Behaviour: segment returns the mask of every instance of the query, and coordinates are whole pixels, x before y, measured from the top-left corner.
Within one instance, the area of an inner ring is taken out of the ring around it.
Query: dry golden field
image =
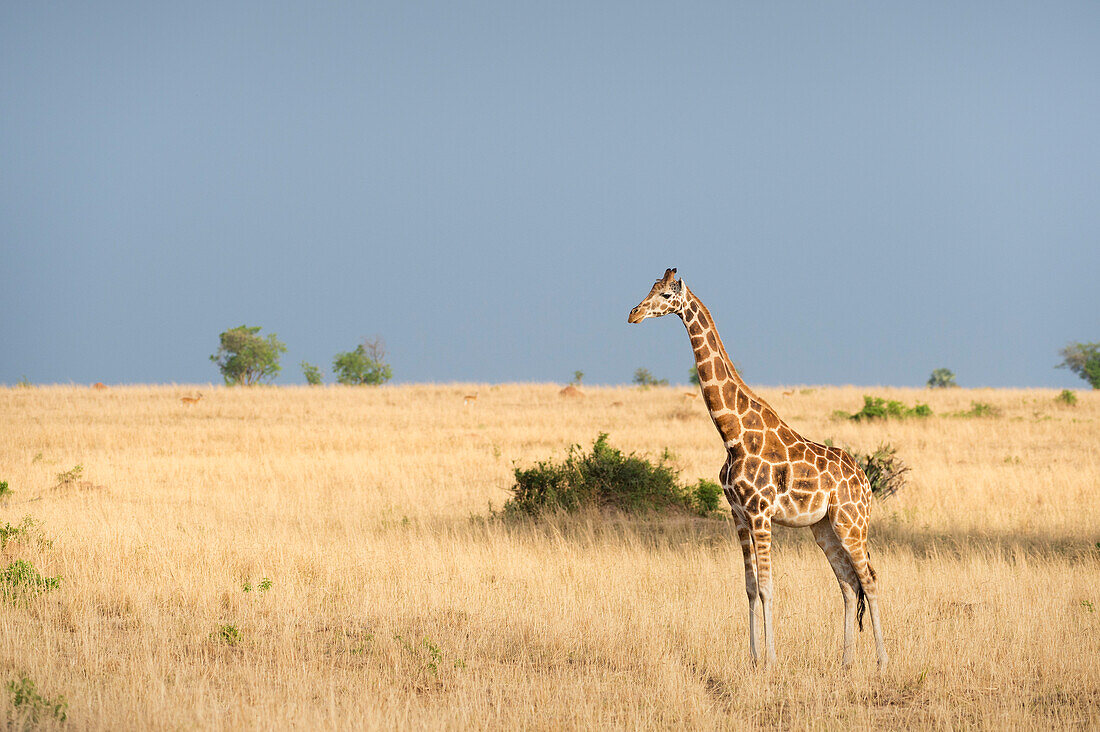
[[[70,729],[319,728],[948,728],[1100,728],[1100,393],[1080,392],[1077,406],[1058,405],[1055,390],[938,390],[838,387],[757,390],[803,435],[865,450],[890,441],[913,468],[909,487],[873,508],[871,540],[891,666],[878,675],[870,630],[860,635],[855,668],[840,670],[842,600],[832,573],[807,531],[778,528],[775,556],[778,665],[756,670],[750,665],[741,554],[726,519],[613,520],[590,516],[535,525],[483,520],[505,501],[512,471],[609,432],[614,446],[655,455],[669,447],[685,479],[716,478],[724,452],[703,407],[677,389],[590,388],[585,399],[563,400],[554,385],[442,385],[371,388],[53,387],[0,389],[0,476],[13,490],[0,504],[0,527],[31,517],[35,526],[2,549],[0,569],[20,559],[62,579],[59,590],[0,602],[0,684],[30,678],[44,697],[65,696]],[[861,425],[830,418],[834,409],[857,410],[863,393],[929,402],[936,417]],[[0,720],[20,724],[28,712],[0,688]],[[952,417],[976,399],[1002,409],[998,417]],[[58,474],[83,465],[80,478],[60,486]],[[206,396],[193,406],[179,400],[198,389]],[[480,398],[467,408],[461,398],[476,389]]]

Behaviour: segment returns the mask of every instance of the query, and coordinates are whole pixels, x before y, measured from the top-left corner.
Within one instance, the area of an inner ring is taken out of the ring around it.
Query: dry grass
[[[20,558],[63,580],[61,588],[32,600],[0,603],[0,684],[27,675],[44,695],[68,698],[69,727],[82,729],[496,727],[890,728],[913,727],[1098,727],[1100,717],[1100,413],[1100,393],[1081,393],[1076,408],[1056,405],[1056,390],[943,390],[832,388],[759,390],[804,435],[868,450],[888,440],[913,467],[911,486],[874,509],[872,539],[892,666],[877,676],[870,633],[861,635],[855,669],[839,670],[841,600],[830,570],[806,532],[779,530],[776,553],[778,667],[755,671],[748,662],[746,606],[739,550],[725,520],[605,521],[591,515],[536,527],[479,520],[505,500],[513,465],[561,455],[569,442],[587,443],[606,430],[617,447],[656,454],[670,447],[686,479],[714,478],[724,455],[699,401],[685,403],[679,389],[586,388],[585,399],[563,400],[554,385],[455,385],[382,388],[202,388],[202,402],[182,405],[192,386],[0,389],[0,476],[15,492],[0,501],[0,526],[31,516],[52,546],[27,538],[8,543],[0,568]],[[1001,416],[858,424],[830,419],[834,409],[858,410],[863,392],[931,405],[936,414],[966,410],[974,399],[998,406]],[[0,688],[0,721],[21,719]],[[58,486],[58,473],[83,465],[80,479]],[[476,391],[480,399],[464,408],[462,396]]]

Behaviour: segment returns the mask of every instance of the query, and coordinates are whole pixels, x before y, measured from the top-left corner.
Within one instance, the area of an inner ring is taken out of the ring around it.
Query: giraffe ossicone
[[[727,353],[708,309],[671,268],[655,282],[649,294],[628,314],[629,324],[674,313],[682,319],[690,337],[704,401],[728,453],[719,478],[731,507],[743,554],[746,587],[749,603],[749,642],[753,661],[759,660],[756,629],[757,603],[761,604],[766,661],[775,662],[772,610],[771,524],[810,528],[836,575],[844,602],[844,642],[842,662],[846,665],[852,661],[857,618],[861,629],[864,606],[869,610],[880,669],[887,664],[879,613],[875,573],[870,563],[867,545],[871,491],[866,476],[847,451],[806,440],[780,418],[775,410],[745,384]]]

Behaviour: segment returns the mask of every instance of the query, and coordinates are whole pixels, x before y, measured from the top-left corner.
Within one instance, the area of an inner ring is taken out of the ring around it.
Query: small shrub
[[[0,498],[3,498],[11,494],[8,481],[0,481]]]
[[[14,526],[8,522],[0,526],[0,549],[5,549],[9,542],[12,542],[29,539],[29,530],[34,524],[33,520],[29,515],[24,517],[20,524]]]
[[[512,496],[504,506],[504,516],[537,515],[546,510],[576,511],[585,508],[610,509],[629,512],[700,511],[716,503],[712,496],[714,490],[708,486],[685,487],[678,484],[678,472],[670,463],[672,456],[667,450],[655,464],[635,454],[626,455],[609,445],[607,433],[600,433],[589,452],[585,453],[579,445],[570,446],[565,461],[557,464],[548,461],[540,462],[530,469],[514,469],[515,482],[511,489]]]
[[[642,368],[637,368],[634,374],[633,382],[643,388],[647,388],[653,386],[668,386],[668,379],[657,380],[648,369]]]
[[[11,696],[11,702],[16,711],[21,714],[30,727],[37,726],[42,718],[51,718],[59,722],[65,722],[67,717],[67,702],[64,696],[59,695],[52,699],[42,695],[38,690],[35,683],[24,675],[19,681],[12,681],[6,686]]]
[[[305,361],[301,361],[300,365],[307,382],[310,386],[322,385],[323,382],[321,370],[316,366]]]
[[[58,487],[67,486],[77,481],[83,473],[83,466],[79,464],[67,471],[64,471],[57,474]]]
[[[265,577],[255,586],[257,590],[262,593],[268,591],[271,587],[273,583],[269,578]],[[249,593],[253,590],[253,586],[249,580],[245,580],[242,585],[242,588],[245,593]]]
[[[413,644],[400,635],[395,635],[394,638],[417,663],[421,665],[421,670],[432,678],[439,677],[441,670],[448,668],[444,661],[444,654],[440,646],[425,637],[419,644]],[[466,669],[466,662],[461,658],[456,658],[449,664],[452,669]]]
[[[993,405],[984,402],[972,401],[970,410],[956,413],[953,416],[968,418],[975,417],[993,417],[1000,416],[1001,410]]]
[[[1075,393],[1068,389],[1064,389],[1054,400],[1068,406],[1074,406],[1077,402],[1077,397]]]
[[[699,514],[704,516],[718,509],[723,495],[723,489],[715,482],[704,479],[700,479],[697,483],[691,490],[694,507]]]
[[[241,633],[235,624],[222,624],[211,635],[211,639],[217,642],[230,646],[237,646],[241,640]]]
[[[573,374],[573,378],[570,384],[579,387],[581,384],[584,375],[584,371],[576,370]]]
[[[19,388],[32,388],[33,384],[29,381],[25,374],[23,375],[16,385]]]
[[[931,388],[946,388],[958,386],[955,380],[955,375],[951,370],[944,368],[936,368],[931,374],[927,382],[927,386]]]
[[[37,596],[60,587],[61,576],[50,577],[41,575],[30,561],[16,560],[0,573],[0,592],[6,600],[11,601]]]
[[[856,462],[860,466],[870,482],[872,494],[880,498],[886,498],[894,494],[907,483],[906,475],[911,469],[898,457],[896,448],[888,444],[882,444],[873,452],[866,454],[853,450],[849,450]]]
[[[834,416],[847,418],[857,421],[892,418],[927,417],[932,415],[932,411],[928,405],[918,403],[913,407],[908,407],[899,400],[887,400],[883,398],[864,395],[864,404],[861,410],[853,414],[848,414],[838,410],[834,412]]]
[[[701,386],[701,384],[697,366],[692,366],[689,371],[689,383],[695,386]]]

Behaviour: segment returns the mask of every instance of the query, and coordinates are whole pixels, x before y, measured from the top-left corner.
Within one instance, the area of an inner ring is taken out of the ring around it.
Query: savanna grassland
[[[194,386],[0,388],[0,478],[11,490],[0,502],[0,570],[23,561],[60,586],[0,590],[0,720],[60,727],[56,704],[63,695],[68,729],[300,728],[870,728],[1098,728],[1100,712],[1100,393],[1079,391],[1075,407],[1055,402],[1055,390],[764,388],[757,390],[804,436],[866,450],[888,441],[913,468],[907,488],[873,507],[871,549],[879,580],[890,668],[877,675],[871,633],[860,634],[855,668],[840,669],[842,603],[835,579],[807,530],[777,529],[774,555],[778,665],[754,670],[749,661],[741,553],[726,518],[561,517],[539,524],[485,519],[507,499],[513,467],[562,456],[569,443],[589,445],[602,430],[617,448],[656,456],[668,447],[685,481],[715,477],[725,455],[702,405],[679,389],[591,388],[584,399],[564,400],[553,385],[230,388],[199,387],[205,398],[191,406],[180,401]],[[931,405],[932,418],[857,423],[833,417],[834,410],[858,411],[865,393]],[[964,417],[974,400],[999,408],[996,416]],[[32,680],[37,699],[11,692]],[[477,389],[477,402],[463,407],[463,395]]]

